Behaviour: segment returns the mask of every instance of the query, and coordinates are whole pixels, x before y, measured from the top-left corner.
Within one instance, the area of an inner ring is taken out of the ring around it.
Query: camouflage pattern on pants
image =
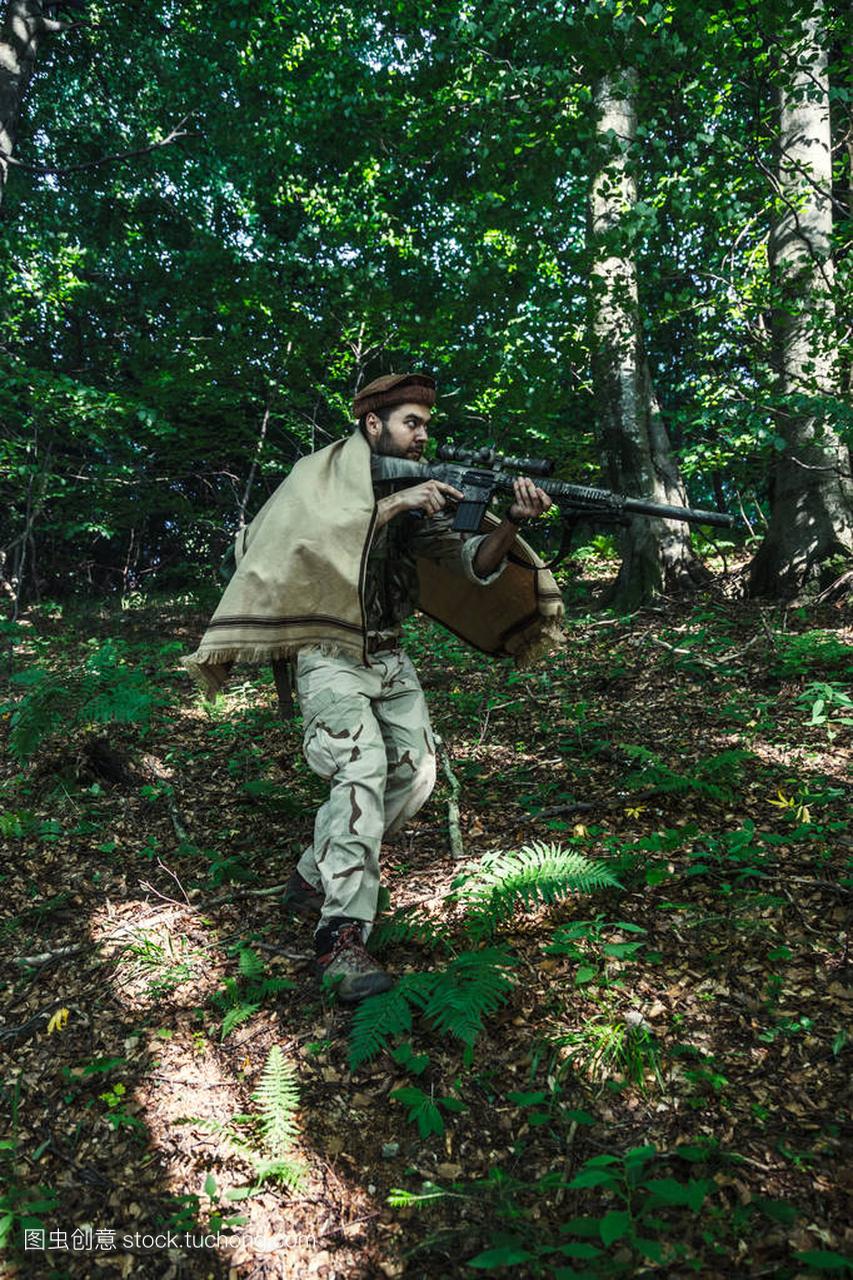
[[[318,649],[305,649],[297,657],[297,688],[304,721],[304,754],[312,771],[331,783],[331,794],[316,815],[313,843],[305,850],[297,866],[301,876],[326,896],[320,924],[331,918],[343,916],[365,921],[365,938],[376,913],[379,883],[379,853],[383,835],[397,831],[423,805],[434,787],[436,775],[435,744],[423,693],[411,659],[400,649],[372,656],[369,668],[349,657],[323,654]]]

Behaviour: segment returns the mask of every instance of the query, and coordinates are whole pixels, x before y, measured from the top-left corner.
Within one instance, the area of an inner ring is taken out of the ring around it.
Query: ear
[[[378,439],[382,431],[382,422],[378,415],[370,411],[366,416],[365,423],[365,428],[370,439]]]

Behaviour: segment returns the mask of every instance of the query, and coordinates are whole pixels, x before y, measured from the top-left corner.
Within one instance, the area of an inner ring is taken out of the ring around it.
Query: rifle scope
[[[550,460],[527,457],[518,457],[500,454],[493,448],[487,446],[476,450],[469,450],[450,444],[442,444],[437,451],[437,458],[444,462],[453,462],[470,467],[485,467],[495,471],[510,470],[543,477],[551,476],[554,465]]]

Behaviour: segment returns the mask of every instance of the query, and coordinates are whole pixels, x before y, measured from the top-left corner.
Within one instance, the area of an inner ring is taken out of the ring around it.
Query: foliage
[[[676,1266],[690,1273],[700,1265],[686,1239],[685,1217],[701,1219],[705,1236],[712,1243],[730,1213],[708,1205],[718,1191],[711,1174],[716,1163],[736,1165],[738,1157],[715,1152],[714,1144],[682,1144],[670,1152],[659,1152],[653,1144],[631,1148],[624,1153],[606,1152],[585,1159],[571,1177],[558,1170],[530,1180],[493,1167],[486,1177],[443,1186],[429,1179],[418,1192],[396,1187],[387,1198],[392,1206],[427,1211],[440,1200],[461,1199],[471,1206],[465,1217],[473,1216],[473,1206],[481,1206],[487,1246],[468,1260],[469,1268],[491,1272],[502,1267],[523,1269],[523,1275],[604,1277],[637,1274],[640,1269]],[[749,1221],[756,1232],[767,1219],[791,1225],[797,1215],[789,1204],[759,1197],[742,1211],[741,1230]],[[558,1237],[542,1233],[541,1206],[558,1196],[576,1210],[565,1215]],[[705,1169],[705,1176],[691,1176],[693,1168]]]
[[[685,794],[690,792],[720,801],[726,801],[731,797],[733,785],[738,779],[742,765],[751,758],[751,752],[741,749],[732,749],[698,761],[692,773],[681,773],[666,765],[657,754],[647,748],[628,744],[621,748],[631,758],[641,762],[641,768],[626,776],[624,783],[628,789],[647,791],[651,794]]]
[[[350,1068],[354,1070],[387,1047],[392,1039],[408,1034],[412,1028],[412,1010],[417,1008],[436,1029],[450,1034],[470,1050],[483,1027],[483,1018],[494,1012],[508,997],[513,987],[513,959],[505,949],[493,947],[473,952],[465,952],[451,960],[444,970],[404,975],[389,992],[361,1001],[354,1014],[349,1053]]]
[[[147,730],[157,698],[144,673],[128,664],[121,641],[109,639],[102,643],[90,642],[90,651],[80,669],[72,667],[57,671],[41,666],[30,666],[12,679],[24,692],[19,701],[7,703],[2,709],[11,716],[10,744],[16,759],[30,760],[47,740],[61,733],[66,737],[76,730],[110,723],[133,724],[142,734]]]
[[[849,647],[833,633],[825,630],[812,629],[797,633],[782,633],[776,637],[776,653],[773,669],[775,674],[784,678],[803,676],[814,676],[825,673],[853,677],[853,658]]]
[[[265,964],[259,954],[250,947],[243,945],[238,948],[238,976],[228,976],[219,990],[212,996],[212,1001],[219,1010],[224,1010],[220,1037],[224,1041],[234,1028],[257,1012],[268,998],[294,988],[294,983],[288,979],[267,976]]]
[[[252,1098],[257,1105],[255,1112],[235,1116],[225,1124],[196,1117],[190,1117],[181,1121],[222,1137],[230,1150],[247,1161],[252,1167],[259,1184],[271,1179],[292,1190],[298,1188],[305,1176],[305,1169],[291,1154],[299,1133],[295,1117],[299,1104],[299,1095],[295,1068],[287,1062],[280,1047],[275,1044],[271,1048]]]
[[[558,845],[536,842],[517,851],[488,854],[463,872],[454,882],[453,888],[466,911],[466,931],[475,939],[489,938],[519,910],[541,904],[550,905],[572,894],[589,893],[602,887],[619,887],[612,871],[604,863],[591,861],[575,849],[565,849]]]
[[[566,1064],[577,1068],[594,1082],[600,1083],[617,1077],[646,1091],[648,1078],[652,1077],[660,1088],[663,1084],[660,1049],[653,1034],[640,1014],[632,1009],[622,1015],[605,1012],[586,1019],[580,1028],[549,1037],[550,1043],[556,1048],[564,1051]]]

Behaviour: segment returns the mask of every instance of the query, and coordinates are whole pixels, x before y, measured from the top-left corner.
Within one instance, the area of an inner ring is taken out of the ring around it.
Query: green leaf
[[[672,1178],[646,1180],[641,1185],[648,1190],[665,1204],[687,1206],[695,1212],[699,1210],[707,1195],[711,1184],[705,1181],[690,1180],[686,1185]]]
[[[608,1247],[629,1232],[631,1223],[630,1215],[626,1211],[620,1210],[608,1211],[600,1222],[600,1233],[602,1241]]]
[[[559,1246],[558,1251],[563,1255],[569,1257],[583,1259],[590,1259],[602,1256],[602,1250],[596,1246],[580,1242],[582,1243],[571,1243]]]
[[[664,1250],[660,1243],[656,1241],[646,1239],[636,1238],[635,1243],[638,1250],[645,1256],[658,1263],[662,1263],[664,1258]]]
[[[439,1098],[438,1101],[442,1108],[447,1111],[453,1113],[462,1113],[468,1110],[468,1104],[455,1097],[449,1096]]]
[[[524,1249],[516,1246],[505,1245],[484,1251],[468,1262],[468,1266],[475,1269],[489,1270],[499,1267],[515,1266],[534,1259],[535,1255]]]
[[[596,1123],[596,1117],[584,1110],[576,1109],[568,1109],[562,1113],[567,1119],[579,1125],[592,1125]]]
[[[853,1261],[833,1251],[825,1250],[811,1250],[794,1253],[797,1260],[816,1270],[835,1272],[844,1272],[853,1271]]]
[[[215,1177],[212,1173],[208,1173],[204,1185],[204,1193],[212,1199],[217,1199],[217,1185]]]
[[[591,1187],[613,1185],[617,1184],[617,1178],[611,1173],[603,1169],[590,1169],[580,1173],[568,1184],[570,1189],[579,1189]]]
[[[589,983],[596,977],[597,971],[595,968],[588,966],[580,966],[575,973],[574,981],[576,985],[583,985]]]

